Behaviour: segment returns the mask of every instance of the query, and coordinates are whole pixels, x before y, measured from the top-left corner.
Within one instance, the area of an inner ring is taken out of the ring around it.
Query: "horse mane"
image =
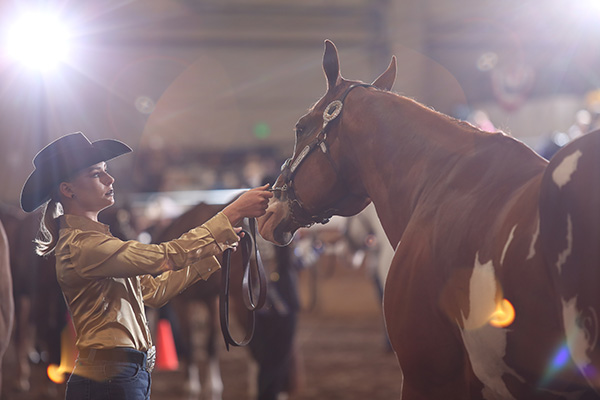
[[[493,132],[485,131],[479,128],[468,121],[457,118],[444,113],[437,110],[432,106],[426,105],[415,99],[395,92],[390,91],[388,92],[398,96],[405,99],[409,100],[426,109],[448,121],[452,125],[456,126],[462,130],[466,130],[479,135],[493,135],[499,133],[503,134],[508,135],[508,134],[500,130]]]

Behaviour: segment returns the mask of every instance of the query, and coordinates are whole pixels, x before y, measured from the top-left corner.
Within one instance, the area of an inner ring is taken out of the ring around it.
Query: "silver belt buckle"
[[[151,348],[147,350],[147,364],[146,368],[148,372],[152,372],[155,366],[156,356],[156,350],[155,346],[152,346]]]

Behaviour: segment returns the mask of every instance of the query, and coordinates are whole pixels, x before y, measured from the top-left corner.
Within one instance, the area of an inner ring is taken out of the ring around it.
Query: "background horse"
[[[274,188],[275,194],[265,215],[258,220],[261,236],[280,245],[288,244],[297,228],[328,220],[332,215],[354,215],[372,201],[395,253],[385,286],[384,311],[389,337],[404,374],[403,399],[530,399],[597,398],[597,337],[598,276],[598,195],[595,191],[583,202],[584,187],[599,186],[598,168],[591,170],[595,153],[600,147],[594,140],[592,149],[569,150],[547,169],[547,162],[519,141],[500,132],[487,133],[389,91],[396,77],[396,60],[370,85],[341,78],[336,46],[326,40],[323,67],[327,81],[327,92],[296,124],[295,154],[286,162]],[[540,208],[540,195],[553,197]],[[553,220],[560,229],[547,225]],[[557,244],[553,253],[545,250]],[[566,271],[568,265],[578,272]]]
[[[309,276],[307,297],[308,301],[307,309],[313,311],[318,305],[319,301],[321,281],[333,278],[335,268],[361,269],[365,271],[366,278],[372,281],[375,294],[381,303],[383,296],[383,287],[394,252],[377,217],[374,206],[370,204],[362,211],[356,215],[346,218],[334,216],[329,223],[302,230],[294,239],[294,251],[305,271]],[[387,341],[387,334],[385,334],[386,349],[390,350]]]
[[[555,285],[559,288],[564,325],[567,336],[567,345],[578,367],[584,374],[590,385],[598,390],[600,386],[600,375],[591,371],[597,371],[600,365],[600,348],[597,343],[600,332],[598,313],[600,309],[600,297],[598,293],[600,252],[599,242],[600,234],[600,208],[597,203],[600,198],[599,172],[600,168],[600,135],[597,131],[579,138],[560,149],[552,159],[543,178],[540,206],[540,215],[544,217],[540,219],[540,236],[545,256],[550,266]]]
[[[55,276],[54,256],[40,257],[35,254],[35,245],[33,241],[38,232],[41,212],[26,214],[16,207],[4,205],[0,208],[0,219],[5,224],[10,248],[10,261],[12,276],[15,317],[13,341],[16,361],[16,376],[14,389],[25,392],[30,391],[31,363],[60,363],[60,333],[66,320],[66,307]],[[50,393],[56,392],[56,386],[48,379],[45,383],[45,390]]]
[[[10,268],[9,247],[8,239],[5,230],[0,220],[0,397],[2,392],[2,362],[3,356],[8,346],[10,341],[14,316],[14,306],[12,288],[12,281]]]
[[[258,375],[250,385],[253,389],[255,398],[262,400],[275,400],[281,392],[292,393],[295,389],[296,357],[294,344],[297,315],[299,304],[297,297],[296,278],[289,249],[276,249],[269,243],[258,243],[269,278],[268,295],[269,307],[256,315],[255,335],[249,345],[251,355],[258,364]],[[219,364],[219,353],[222,347],[221,340],[218,297],[221,285],[221,271],[217,271],[206,281],[200,281],[170,301],[169,305],[176,314],[175,330],[179,332],[181,340],[177,341],[179,357],[186,363],[190,390],[194,393],[199,393],[202,386],[205,398],[218,399],[222,397],[223,387]],[[161,232],[153,238],[154,243],[170,240],[205,222],[226,206],[200,203],[177,218]],[[241,294],[242,271],[241,266],[242,251],[232,253],[231,283],[230,300],[235,319],[239,326],[245,326],[247,316]],[[207,311],[205,327],[206,331],[205,345],[199,346],[197,338],[199,336],[198,305],[204,305]],[[208,359],[208,368],[201,385],[200,368],[203,357],[197,350],[202,347],[206,350],[204,357]]]

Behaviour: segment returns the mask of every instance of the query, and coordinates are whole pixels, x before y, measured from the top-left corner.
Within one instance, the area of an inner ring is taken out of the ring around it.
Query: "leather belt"
[[[90,362],[98,361],[123,362],[135,363],[149,372],[153,370],[155,364],[156,354],[155,347],[153,346],[146,352],[144,352],[129,348],[97,349],[85,349],[81,350],[78,357],[81,361]]]

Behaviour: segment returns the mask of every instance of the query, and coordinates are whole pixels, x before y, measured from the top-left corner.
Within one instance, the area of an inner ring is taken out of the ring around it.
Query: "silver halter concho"
[[[308,227],[316,223],[326,224],[334,214],[336,210],[331,208],[325,210],[319,214],[313,215],[307,212],[302,202],[296,195],[293,185],[293,179],[301,163],[317,148],[321,149],[322,153],[326,156],[335,173],[339,175],[339,171],[330,153],[326,142],[329,123],[335,120],[341,113],[343,106],[343,102],[351,90],[357,87],[372,87],[372,85],[366,84],[355,84],[347,88],[341,99],[332,101],[325,109],[323,113],[323,124],[321,129],[312,141],[302,149],[295,159],[292,157],[287,159],[281,167],[281,175],[284,179],[283,185],[279,187],[273,187],[270,191],[277,192],[286,193],[292,220],[301,226]]]

